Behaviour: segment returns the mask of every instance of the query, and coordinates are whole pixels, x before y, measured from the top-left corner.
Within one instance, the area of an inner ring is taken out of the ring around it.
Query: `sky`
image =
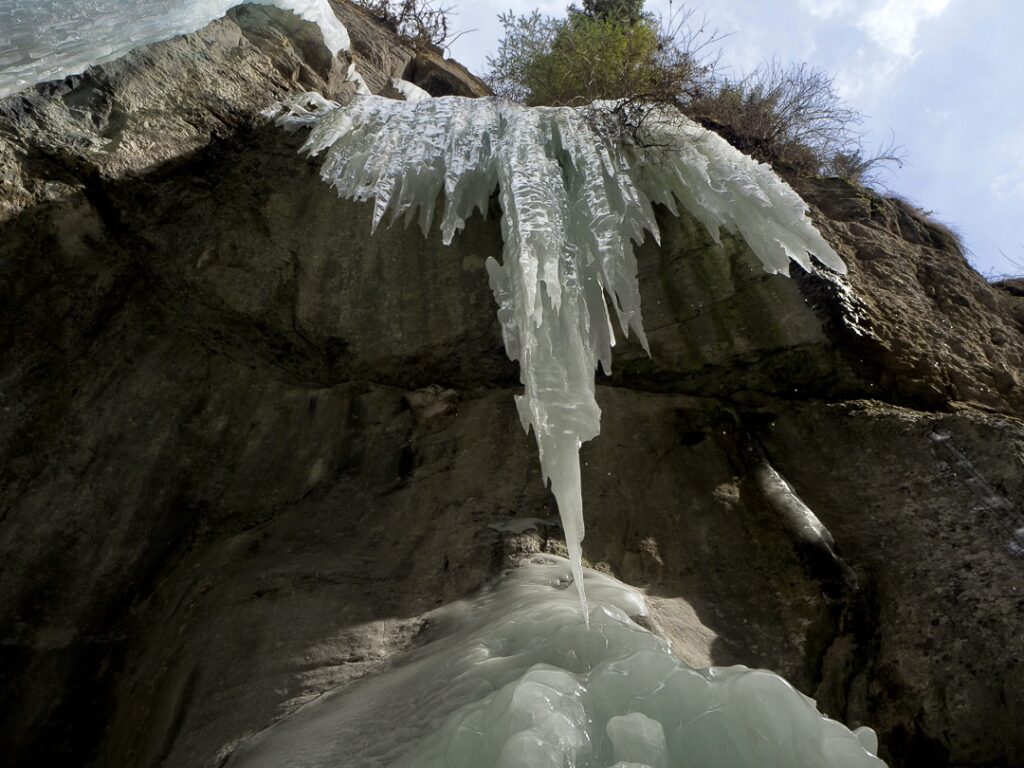
[[[695,21],[706,19],[706,27],[728,35],[721,41],[721,64],[729,75],[740,76],[766,61],[806,62],[833,74],[838,92],[850,106],[865,115],[865,146],[870,150],[893,139],[908,155],[904,166],[882,175],[881,183],[885,190],[905,197],[961,234],[971,263],[984,275],[1024,274],[1024,50],[1024,0],[688,0]],[[522,14],[536,8],[549,15],[564,16],[565,0],[465,0],[453,2],[455,30],[469,30],[451,45],[451,55],[479,74],[486,69],[486,56],[495,50],[502,31],[496,15],[509,10]],[[670,12],[669,0],[647,0],[647,10],[666,15]]]

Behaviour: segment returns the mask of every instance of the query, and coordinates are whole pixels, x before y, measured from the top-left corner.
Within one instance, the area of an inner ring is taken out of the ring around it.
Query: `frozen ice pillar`
[[[492,193],[499,191],[504,243],[503,263],[488,259],[487,267],[509,358],[519,361],[524,393],[516,399],[522,424],[535,433],[543,476],[557,500],[581,604],[587,617],[581,565],[584,530],[579,454],[581,444],[599,434],[600,410],[596,402],[594,376],[598,364],[609,374],[614,337],[611,307],[623,334],[635,333],[645,349],[634,246],[648,234],[659,237],[652,202],[691,212],[717,238],[720,228],[741,234],[768,271],[785,273],[792,259],[811,270],[810,253],[838,272],[846,267],[807,219],[807,205],[767,166],[756,162],[676,112],[656,112],[645,121],[644,149],[619,141],[619,133],[571,108],[527,108],[498,100],[449,97],[405,102],[363,95],[346,107],[320,101],[294,106],[282,123],[314,126],[305,148],[314,155],[326,153],[321,176],[345,198],[374,201],[374,229],[383,219],[418,219],[425,235],[429,232],[439,200],[443,200],[440,229],[447,244],[475,210],[486,213]]]

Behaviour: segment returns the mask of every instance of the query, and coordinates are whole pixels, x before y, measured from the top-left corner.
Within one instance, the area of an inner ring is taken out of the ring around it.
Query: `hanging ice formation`
[[[327,47],[335,54],[349,49],[348,33],[331,8],[328,0],[135,0],[4,0],[0,5],[0,98],[42,81],[80,73],[90,66],[116,59],[136,47],[197,30],[241,3],[272,5],[291,11],[320,27]]]
[[[832,269],[844,272],[846,267],[809,221],[805,202],[768,167],[740,153],[717,136],[676,113],[661,112],[645,120],[646,143],[661,150],[622,146],[577,110],[566,108],[527,108],[498,100],[449,97],[404,102],[372,96],[358,97],[345,107],[306,95],[293,104],[282,124],[313,126],[304,149],[315,156],[326,152],[321,175],[344,198],[374,202],[373,223],[417,218],[425,235],[429,232],[439,199],[443,199],[440,230],[448,245],[475,209],[485,214],[493,191],[498,189],[505,246],[502,265],[490,257],[487,267],[509,358],[519,361],[524,394],[516,398],[522,424],[536,435],[543,477],[556,497],[580,599],[587,617],[581,566],[581,545],[584,535],[579,458],[581,444],[599,434],[600,411],[595,398],[595,374],[598,363],[609,374],[614,337],[609,300],[623,335],[633,332],[646,350],[633,245],[659,233],[652,205],[659,202],[677,214],[680,206],[701,221],[717,240],[720,228],[740,234],[770,273],[786,273],[791,260],[812,270],[810,254]],[[658,163],[644,162],[656,150]]]
[[[432,98],[411,83],[394,81],[405,102],[370,96],[353,63],[348,74],[361,95],[345,108],[310,93],[293,103],[283,122],[314,126],[305,148],[313,154],[328,151],[321,175],[344,197],[374,201],[374,228],[385,218],[418,218],[426,235],[443,193],[442,236],[448,244],[474,210],[486,213],[492,191],[499,189],[505,245],[502,265],[490,258],[487,266],[509,357],[519,361],[525,393],[516,400],[524,427],[535,432],[543,475],[556,497],[585,617],[580,545],[584,535],[579,460],[580,445],[598,435],[600,412],[595,399],[594,376],[598,363],[610,374],[614,332],[606,300],[610,300],[623,334],[633,331],[646,349],[633,248],[647,233],[658,236],[652,203],[685,208],[717,236],[720,228],[739,233],[770,272],[786,272],[792,259],[811,270],[810,253],[834,270],[845,271],[843,263],[809,222],[804,202],[771,171],[674,111],[657,114],[645,121],[646,143],[659,147],[656,163],[645,162],[649,152],[620,144],[573,108],[529,108],[489,99]],[[193,30],[225,13],[238,0],[187,0],[171,4],[158,0],[12,0],[0,10],[0,96],[49,77],[62,76],[117,57],[137,46]],[[349,35],[326,0],[243,0],[286,8],[319,25],[331,52],[349,49]]]

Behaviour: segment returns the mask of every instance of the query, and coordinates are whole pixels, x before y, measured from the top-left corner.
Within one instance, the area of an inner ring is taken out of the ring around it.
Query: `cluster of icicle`
[[[502,210],[503,264],[491,258],[486,263],[509,358],[519,361],[524,393],[516,401],[524,428],[535,431],[543,476],[556,497],[581,601],[586,607],[581,568],[581,544],[584,534],[579,455],[581,444],[599,434],[600,410],[594,397],[597,364],[610,374],[614,338],[609,302],[623,334],[634,333],[646,350],[633,245],[659,233],[652,204],[662,204],[677,214],[680,206],[702,222],[717,240],[720,229],[740,234],[770,273],[786,273],[792,260],[811,270],[811,254],[833,270],[846,271],[842,262],[809,221],[806,204],[775,173],[676,112],[656,111],[645,116],[640,143],[622,143],[619,131],[601,129],[609,104],[587,113],[571,108],[528,108],[501,100],[449,97],[403,101],[362,95],[344,107],[309,94],[295,100],[280,119],[283,125],[313,127],[304,149],[315,156],[326,152],[321,175],[344,198],[374,202],[373,222],[417,219],[426,236],[440,204],[440,234],[447,245],[475,211],[485,214],[496,189]]]
[[[641,768],[884,768],[874,732],[862,727],[853,732],[818,713],[814,703],[773,673],[740,666],[696,670],[679,661],[665,642],[630,619],[647,614],[643,595],[609,576],[586,569],[587,587],[594,603],[588,628],[579,618],[580,604],[566,587],[564,561],[540,556],[515,568],[491,589],[446,607],[429,616],[434,638],[405,658],[402,663],[320,699],[254,737],[233,755],[227,768]]]
[[[279,6],[319,25],[328,48],[335,54],[349,49],[349,38],[346,30],[330,7],[329,0],[1,0],[0,5],[0,98],[39,82],[81,73],[90,66],[113,60],[140,46],[194,31],[221,17],[232,7],[245,2]]]

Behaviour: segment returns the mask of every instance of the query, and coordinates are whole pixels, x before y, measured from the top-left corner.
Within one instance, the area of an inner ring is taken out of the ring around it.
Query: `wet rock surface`
[[[220,766],[241,741],[325,691],[362,676],[418,641],[427,610],[475,590],[523,553],[561,548],[557,527],[539,524],[517,533],[502,524],[556,513],[513,405],[518,372],[505,357],[482,262],[502,249],[496,221],[473,219],[449,249],[411,228],[370,233],[367,207],[338,201],[297,149],[303,137],[283,133],[259,116],[270,103],[297,89],[348,98],[347,61],[330,60],[313,27],[270,7],[239,7],[201,32],[140,50],[115,63],[0,101],[0,508],[0,672],[6,700],[0,726],[3,762],[17,765]],[[973,274],[952,240],[905,205],[835,180],[795,180],[823,231],[851,266],[848,281],[826,275],[768,276],[735,239],[715,247],[694,221],[663,216],[664,244],[640,249],[641,286],[652,359],[627,340],[619,345],[614,376],[601,382],[602,435],[583,449],[588,561],[648,590],[655,625],[693,665],[744,663],[778,670],[837,719],[878,728],[886,757],[899,766],[1024,766],[1024,638],[1024,439],[1020,297]],[[437,93],[482,94],[481,84],[433,54],[409,50],[351,6],[338,4],[361,72],[376,91],[400,75]],[[828,547],[792,522],[797,498],[832,534]]]

